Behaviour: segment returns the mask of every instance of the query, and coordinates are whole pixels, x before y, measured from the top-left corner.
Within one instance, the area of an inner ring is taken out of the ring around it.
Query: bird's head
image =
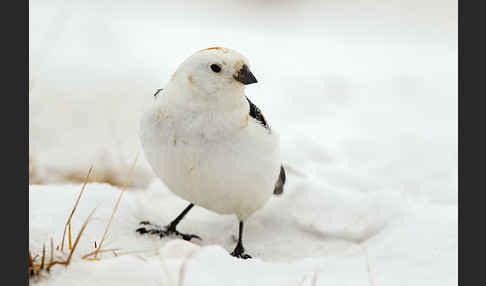
[[[194,93],[200,96],[216,99],[222,97],[226,97],[230,94],[241,94],[246,85],[258,82],[250,70],[247,59],[237,52],[230,49],[219,47],[214,47],[198,51],[188,58],[179,66],[174,75],[172,80],[176,80],[180,83],[188,85]]]

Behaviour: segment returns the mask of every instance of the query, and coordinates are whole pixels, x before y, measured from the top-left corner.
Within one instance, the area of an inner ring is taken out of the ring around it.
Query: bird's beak
[[[257,79],[255,77],[249,69],[247,65],[245,65],[247,64],[243,65],[241,69],[234,75],[233,76],[236,80],[246,85],[254,83],[257,83]]]

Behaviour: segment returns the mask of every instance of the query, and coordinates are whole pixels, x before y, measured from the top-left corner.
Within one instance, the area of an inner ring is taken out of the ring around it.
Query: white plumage
[[[157,93],[151,106],[144,112],[140,127],[140,136],[145,155],[154,171],[173,193],[196,205],[221,214],[234,214],[242,221],[246,220],[251,214],[263,207],[272,195],[280,173],[281,161],[278,135],[273,131],[267,128],[258,120],[250,116],[250,105],[244,93],[245,83],[257,82],[248,68],[248,61],[237,52],[226,48],[210,48],[196,53],[184,61],[175,72],[167,86]],[[249,81],[240,73],[246,69],[253,81]]]

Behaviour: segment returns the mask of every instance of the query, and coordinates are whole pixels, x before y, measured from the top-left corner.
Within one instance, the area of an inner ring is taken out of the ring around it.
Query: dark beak
[[[255,77],[249,69],[247,65],[245,64],[237,73],[237,74],[233,76],[236,80],[246,85],[254,83],[257,83],[257,79]]]

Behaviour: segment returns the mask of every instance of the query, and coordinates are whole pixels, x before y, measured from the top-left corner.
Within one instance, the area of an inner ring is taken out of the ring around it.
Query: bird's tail
[[[286,175],[285,170],[283,167],[283,165],[281,165],[280,174],[275,186],[274,191],[274,195],[279,195],[283,193],[284,187],[286,180]]]

